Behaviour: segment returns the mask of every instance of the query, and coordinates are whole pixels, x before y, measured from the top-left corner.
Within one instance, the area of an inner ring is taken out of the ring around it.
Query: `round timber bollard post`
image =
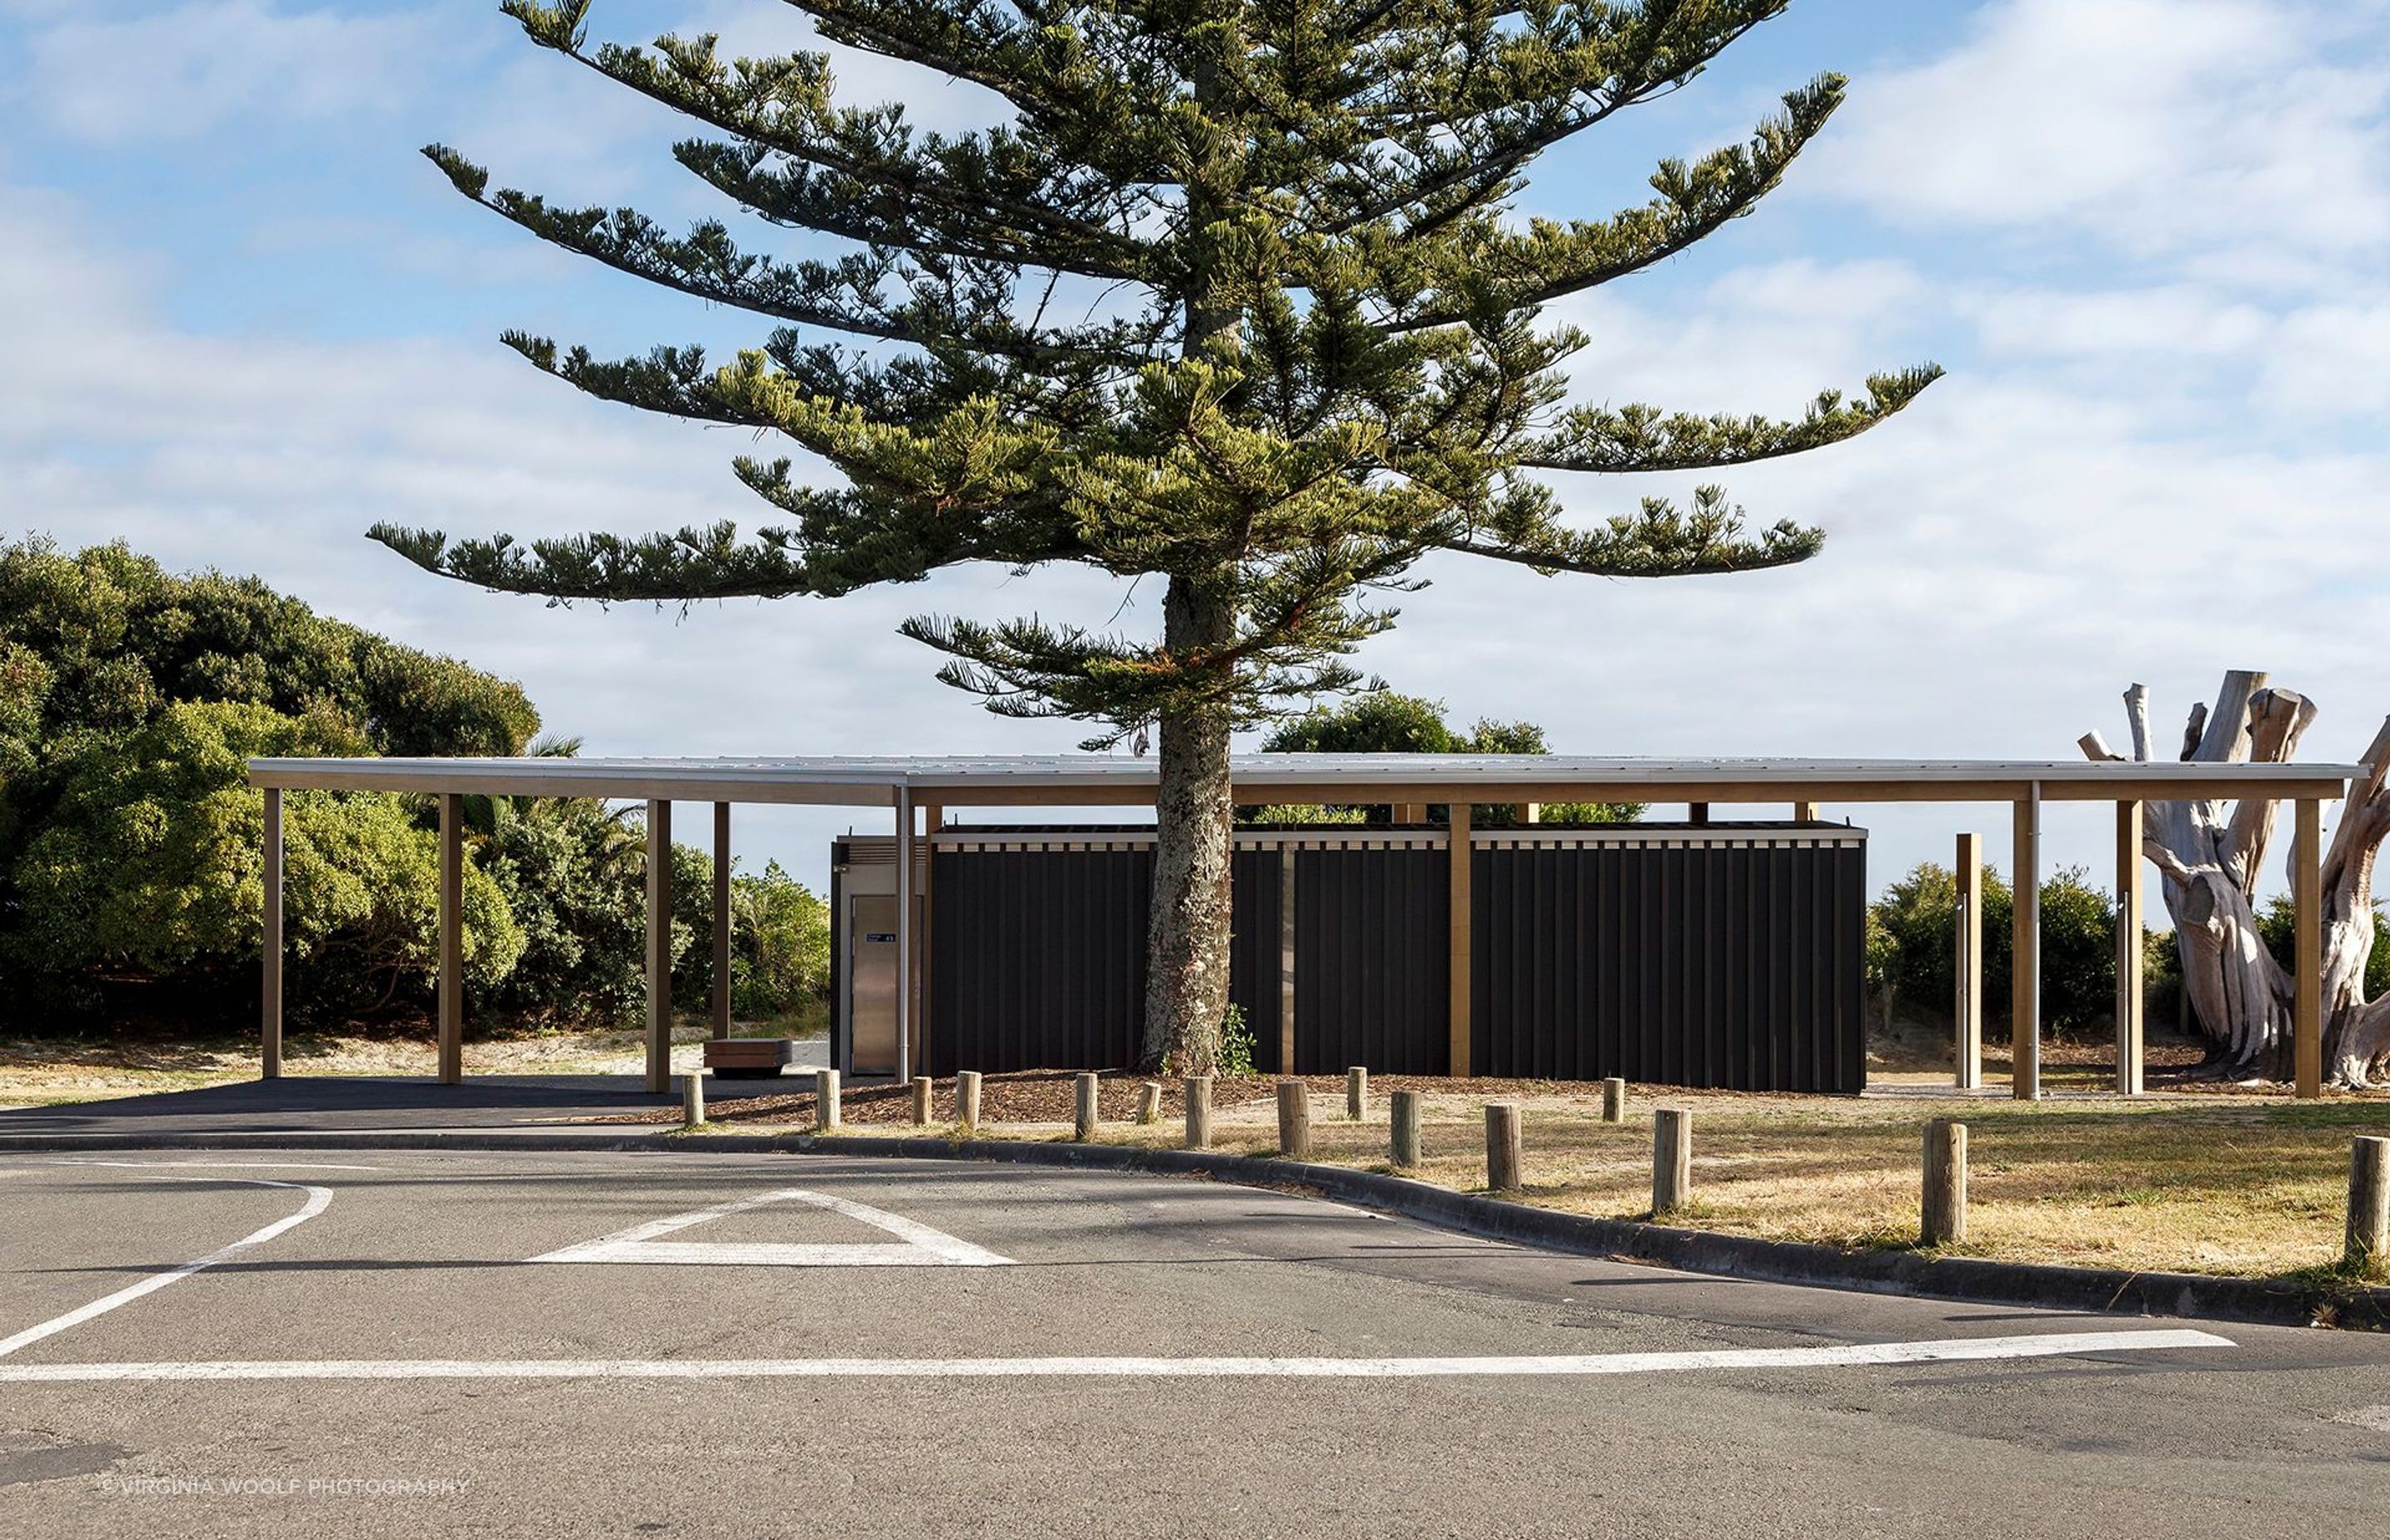
[[[1306,1088],[1300,1080],[1285,1079],[1277,1083],[1277,1094],[1280,1155],[1288,1159],[1304,1160],[1309,1154],[1309,1118]]]
[[[1076,1076],[1073,1140],[1079,1142],[1086,1142],[1094,1137],[1099,1120],[1099,1075],[1095,1072],[1079,1072]]]
[[[911,1083],[911,1122],[915,1127],[927,1127],[932,1121],[933,1083],[928,1076],[917,1076]]]
[[[2358,1136],[2353,1139],[2345,1259],[2348,1268],[2360,1274],[2377,1274],[2390,1269],[2390,1137]]]
[[[1682,1206],[1690,1197],[1691,1186],[1690,1118],[1686,1110],[1664,1108],[1654,1113],[1653,1213],[1662,1216]]]
[[[1484,1110],[1486,1150],[1487,1188],[1491,1192],[1515,1191],[1523,1187],[1523,1147],[1521,1112],[1516,1103],[1499,1102],[1486,1104]]]
[[[691,1073],[683,1077],[684,1103],[684,1128],[694,1128],[706,1122],[706,1110],[701,1074]]]
[[[1149,1081],[1141,1084],[1137,1120],[1139,1124],[1151,1124],[1159,1122],[1163,1087],[1160,1083]]]
[[[839,1072],[823,1068],[816,1071],[815,1076],[816,1103],[815,1120],[816,1132],[832,1133],[839,1130],[842,1122]]]
[[[1625,1122],[1626,1104],[1626,1082],[1621,1077],[1610,1077],[1602,1081],[1602,1107],[1601,1119],[1604,1123],[1617,1123]]]
[[[1963,1241],[1966,1234],[1968,1129],[1964,1123],[1938,1118],[1926,1123],[1923,1139],[1921,1245],[1931,1247]]]
[[[1420,1094],[1412,1091],[1394,1091],[1390,1099],[1390,1152],[1392,1163],[1398,1168],[1408,1169],[1420,1165],[1421,1157],[1421,1113]]]
[[[975,1131],[980,1122],[982,1086],[983,1077],[981,1072],[962,1071],[957,1073],[956,1105],[957,1123],[966,1129]]]
[[[1361,1122],[1366,1120],[1368,1096],[1368,1071],[1365,1066],[1348,1067],[1346,1081],[1346,1114],[1349,1121]]]
[[[1183,1079],[1186,1128],[1185,1144],[1189,1149],[1210,1149],[1213,1079],[1209,1076],[1193,1076]]]

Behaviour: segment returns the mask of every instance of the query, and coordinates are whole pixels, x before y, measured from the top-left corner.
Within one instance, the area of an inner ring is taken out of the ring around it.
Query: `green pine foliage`
[[[847,101],[823,55],[726,58],[712,36],[666,36],[643,48],[592,38],[590,0],[504,0],[530,41],[676,113],[689,127],[674,158],[733,208],[831,243],[800,258],[748,248],[715,218],[675,230],[631,208],[566,207],[499,184],[457,148],[425,149],[458,192],[539,238],[642,280],[757,317],[755,344],[723,361],[684,345],[618,360],[528,332],[504,338],[535,367],[604,401],[749,430],[812,456],[828,478],[769,453],[737,459],[734,471],[772,510],[750,535],[730,524],[533,539],[379,526],[371,534],[428,571],[494,589],[594,601],[839,595],[969,563],[1083,567],[1159,588],[1161,635],[1035,617],[917,616],[902,630],[946,657],[939,675],[1003,715],[1078,719],[1098,749],[1158,725],[1161,822],[1146,1060],[1214,1036],[1224,998],[1227,736],[1363,682],[1349,655],[1390,626],[1423,558],[1465,554],[1541,571],[1648,578],[1751,571],[1813,557],[1823,535],[1796,520],[1751,521],[1719,485],[1581,511],[1582,487],[1548,478],[1717,468],[1839,443],[1898,413],[1939,375],[1931,364],[1871,376],[1862,393],[1823,392],[1793,421],[1651,405],[1570,406],[1565,364],[1587,340],[1543,307],[1679,255],[1772,191],[1844,99],[1839,75],[1797,84],[1743,141],[1656,166],[1647,199],[1594,218],[1525,218],[1518,212],[1538,156],[1678,88],[1790,0],[1540,0],[1523,6],[1427,0],[794,0],[826,39],[984,86],[1007,102],[1009,121],[981,132],[919,131],[898,105]]]
[[[1337,0],[1078,4],[1039,0],[795,0],[828,38],[986,85],[1011,104],[1014,122],[982,133],[919,133],[897,106],[844,103],[824,56],[726,59],[707,35],[635,47],[590,40],[588,0],[507,0],[530,39],[682,114],[696,131],[674,149],[686,169],[763,219],[851,242],[841,256],[790,261],[741,248],[717,220],[675,233],[631,209],[566,209],[507,187],[447,146],[426,150],[460,191],[542,238],[636,276],[783,325],[724,366],[687,347],[612,362],[527,334],[507,339],[535,366],[606,400],[772,432],[828,461],[844,485],[801,487],[788,460],[741,459],[738,473],[782,516],[746,540],[729,526],[521,542],[379,527],[375,535],[430,569],[491,587],[597,600],[840,593],[967,561],[1066,563],[1182,580],[1226,607],[1227,631],[1192,648],[1045,621],[920,618],[907,633],[950,655],[944,676],[1009,713],[1073,715],[1099,725],[1099,741],[1184,710],[1260,720],[1289,701],[1355,682],[1340,657],[1394,618],[1370,598],[1434,550],[1615,577],[1734,571],[1805,558],[1819,533],[1785,521],[1753,529],[1718,488],[1578,525],[1531,472],[1705,469],[1839,443],[1897,412],[1936,376],[1931,366],[1873,377],[1860,397],[1826,392],[1795,422],[1627,406],[1563,408],[1561,364],[1586,339],[1537,319],[1543,304],[1669,258],[1757,204],[1843,99],[1839,76],[1796,87],[1746,141],[1656,169],[1651,200],[1598,219],[1520,221],[1512,212],[1536,156],[1625,109],[1676,89],[1786,0],[1507,6]],[[1058,320],[1063,294],[1102,293],[1087,319]]]

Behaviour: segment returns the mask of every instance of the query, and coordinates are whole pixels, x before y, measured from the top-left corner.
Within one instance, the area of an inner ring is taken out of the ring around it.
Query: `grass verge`
[[[2345,1097],[2312,1104],[2246,1093],[2042,1101],[1907,1095],[1838,1098],[1751,1096],[1635,1086],[1625,1123],[1602,1123],[1597,1086],[1435,1083],[1447,1089],[1424,1091],[1421,1163],[1401,1174],[1462,1191],[1484,1190],[1483,1104],[1497,1097],[1522,1105],[1526,1186],[1507,1198],[1600,1217],[1647,1218],[1651,1202],[1651,1112],[1660,1105],[1686,1108],[1692,1118],[1694,1200],[1670,1222],[1728,1233],[1858,1249],[1911,1246],[1917,1235],[1921,1134],[1929,1119],[1953,1116],[1970,1126],[1970,1237],[1944,1252],[2063,1264],[2246,1276],[2338,1276],[2351,1136],[2390,1133],[2390,1099]],[[1375,1089],[1364,1122],[1346,1121],[1341,1082],[1312,1078],[1311,1161],[1390,1172],[1386,1095]],[[1214,1149],[1259,1156],[1279,1151],[1274,1104],[1264,1097],[1215,1095]],[[1175,1148],[1184,1129],[1174,1084],[1156,1124],[1124,1122],[1135,1082],[1108,1078],[1099,1142]],[[780,1096],[745,1116],[737,1102],[717,1098],[709,1114],[724,1133],[810,1128],[809,1097]],[[1071,1127],[1061,1117],[982,1121],[982,1138],[1067,1139]],[[848,1125],[857,1132],[903,1133],[875,1107],[849,1102]],[[938,1083],[935,1115],[951,1118],[952,1082]]]

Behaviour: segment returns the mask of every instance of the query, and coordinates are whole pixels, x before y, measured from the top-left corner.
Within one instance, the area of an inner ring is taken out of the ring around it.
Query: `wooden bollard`
[[[1968,1169],[1968,1131],[1965,1124],[1946,1119],[1936,1119],[1926,1123],[1923,1139],[1921,1214],[1920,1238],[1921,1246],[1932,1247],[1964,1241],[1966,1232]]]
[[[1486,1151],[1487,1190],[1494,1192],[1514,1191],[1523,1187],[1523,1145],[1520,1110],[1516,1103],[1499,1102],[1486,1104],[1484,1110]]]
[[[1099,1119],[1099,1076],[1097,1072],[1081,1072],[1076,1075],[1073,1140],[1085,1143],[1094,1137]]]
[[[1623,1078],[1613,1077],[1603,1079],[1601,1121],[1612,1124],[1625,1122],[1626,1104],[1626,1083]]]
[[[1186,1127],[1185,1144],[1188,1149],[1201,1149],[1210,1148],[1213,1078],[1209,1076],[1185,1077],[1183,1084]]]
[[[701,1075],[693,1073],[683,1076],[684,1104],[684,1128],[694,1128],[706,1122],[706,1111]]]
[[[1141,1084],[1137,1118],[1137,1123],[1150,1125],[1158,1122],[1160,1118],[1163,1088],[1160,1083],[1149,1081]]]
[[[1683,1205],[1690,1196],[1691,1187],[1690,1119],[1683,1110],[1663,1109],[1654,1113],[1653,1214],[1664,1214]]]
[[[1390,1156],[1394,1167],[1407,1169],[1418,1166],[1421,1159],[1421,1116],[1420,1094],[1412,1091],[1394,1091],[1390,1098]]]
[[[2390,1267],[2390,1137],[2359,1136],[2353,1138],[2345,1261],[2349,1268],[2359,1273],[2377,1273]]]
[[[1285,1158],[1298,1160],[1306,1158],[1309,1152],[1309,1118],[1306,1088],[1300,1080],[1279,1080],[1277,1085],[1278,1114],[1280,1154]]]
[[[980,1072],[961,1071],[957,1075],[956,1103],[957,1107],[956,1122],[964,1128],[975,1130],[979,1124],[983,1077]]]
[[[1349,1121],[1359,1122],[1366,1120],[1368,1093],[1368,1072],[1365,1066],[1348,1067],[1346,1082],[1346,1113]]]
[[[925,1076],[918,1076],[910,1083],[911,1103],[911,1121],[914,1126],[926,1127],[932,1123],[933,1081]]]
[[[815,1123],[816,1131],[826,1133],[837,1131],[842,1124],[839,1072],[824,1068],[816,1072],[815,1078],[816,1103]]]

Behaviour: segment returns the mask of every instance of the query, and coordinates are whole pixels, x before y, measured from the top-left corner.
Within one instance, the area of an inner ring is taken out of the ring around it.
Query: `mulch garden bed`
[[[1069,1071],[1029,1071],[983,1076],[980,1115],[983,1123],[1071,1123],[1075,1118],[1075,1073]],[[1598,1103],[1600,1083],[1484,1079],[1458,1081],[1441,1076],[1389,1075],[1370,1076],[1371,1099],[1381,1105],[1384,1095],[1398,1090],[1499,1098],[1507,1095],[1579,1095]],[[789,1091],[710,1095],[706,1113],[709,1123],[813,1125],[815,1101],[810,1075],[792,1082]],[[1099,1108],[1103,1122],[1133,1122],[1145,1078],[1163,1085],[1162,1115],[1166,1121],[1184,1118],[1184,1101],[1180,1080],[1106,1072],[1099,1084]],[[905,1086],[875,1084],[842,1088],[842,1118],[846,1124],[911,1124],[911,1092]],[[1278,1076],[1240,1076],[1214,1078],[1212,1101],[1215,1110],[1275,1099]],[[933,1083],[932,1122],[940,1127],[955,1122],[955,1081],[948,1077]],[[603,1117],[591,1122],[677,1125],[682,1114],[676,1108],[664,1107],[643,1112]],[[1313,1096],[1341,1104],[1346,1083],[1341,1075],[1301,1077]],[[1671,1087],[1670,1096],[1698,1096],[1703,1093]]]
[[[980,1116],[983,1124],[1069,1124],[1075,1119],[1075,1072],[1043,1070],[983,1075]],[[754,1092],[729,1092],[716,1080],[707,1103],[708,1123],[812,1128],[816,1100],[810,1073],[774,1081],[752,1082]],[[1385,1095],[1399,1090],[1493,1100],[1512,1097],[1569,1097],[1598,1105],[1601,1087],[1595,1082],[1372,1074],[1369,1084],[1372,1102],[1381,1110]],[[1173,1123],[1184,1118],[1182,1084],[1176,1077],[1141,1076],[1125,1071],[1103,1073],[1098,1100],[1101,1122],[1128,1123],[1136,1118],[1143,1081],[1153,1079],[1163,1086],[1162,1119]],[[911,1126],[911,1096],[906,1086],[875,1084],[843,1087],[842,1119],[846,1125]],[[2195,1078],[2200,1048],[2190,1043],[2151,1044],[2146,1058],[2151,1084],[2188,1090],[2230,1092],[2235,1085]],[[1212,1103],[1217,1111],[1274,1100],[1279,1076],[1215,1076]],[[2054,1040],[2044,1044],[2044,1066],[2109,1064],[2114,1049],[2106,1045]],[[1670,1101],[1716,1097],[1748,1099],[1772,1094],[1637,1084],[1630,1090],[1638,1102],[1655,1095]],[[665,1107],[577,1121],[609,1123],[677,1126],[683,1114],[676,1106]],[[955,1081],[950,1077],[933,1082],[932,1124],[943,1128],[956,1123]],[[1345,1083],[1342,1074],[1300,1076],[1313,1097],[1341,1110]],[[2006,1074],[2005,1059],[1987,1059],[1986,1070],[1997,1076]],[[1788,1102],[1814,1101],[1806,1093],[1779,1093]]]

